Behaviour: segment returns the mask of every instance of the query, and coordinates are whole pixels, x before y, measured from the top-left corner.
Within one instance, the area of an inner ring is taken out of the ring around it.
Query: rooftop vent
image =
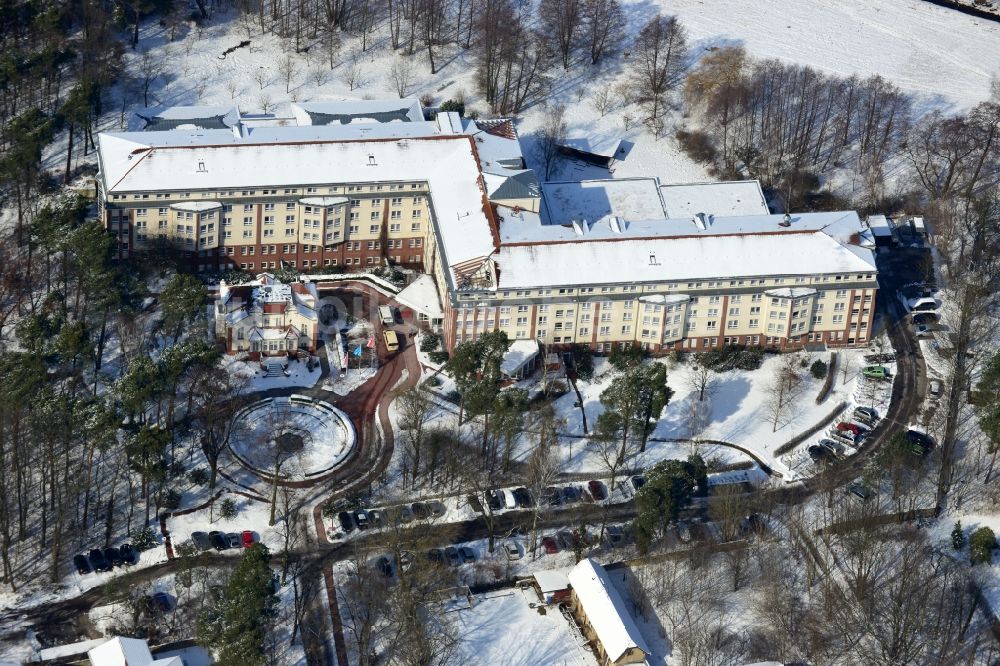
[[[786,213],[783,218],[781,222],[777,223],[782,227],[791,227],[791,219],[790,215]]]
[[[653,266],[657,266],[662,265],[657,261],[655,253],[650,252],[649,257],[649,265]]]
[[[577,235],[582,236],[586,234],[588,230],[588,226],[586,221],[582,220],[577,220],[573,219],[572,222],[573,230]]]
[[[369,154],[368,157],[368,161],[367,165],[370,166],[377,166],[377,162],[376,162],[374,154]]]
[[[708,225],[706,216],[703,212],[699,212],[694,216],[693,221],[696,226],[699,230],[706,230]]]
[[[612,216],[609,221],[609,225],[612,232],[617,233],[624,233],[626,226],[626,222],[620,217],[616,216]]]
[[[207,173],[207,170],[205,166],[205,162],[203,160],[199,160],[198,162],[197,171],[199,173]]]

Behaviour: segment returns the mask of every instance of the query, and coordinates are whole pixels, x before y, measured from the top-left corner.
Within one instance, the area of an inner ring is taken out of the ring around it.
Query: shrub
[[[149,527],[135,528],[131,533],[131,545],[138,551],[143,551],[155,547],[157,543],[156,535],[153,529]]]
[[[419,96],[419,100],[423,108],[427,108],[433,106],[434,98],[430,93],[424,93]]]
[[[322,516],[328,519],[332,518],[337,515],[337,504],[335,500],[331,498],[324,503],[322,509]]]
[[[810,371],[813,377],[817,379],[824,379],[826,376],[828,371],[826,363],[820,359],[818,359],[812,363],[810,367]]]
[[[181,503],[181,494],[173,488],[167,490],[162,501],[163,507],[170,511],[178,509]]]
[[[428,357],[431,362],[439,365],[443,364],[448,361],[449,357],[448,351],[443,350],[435,351],[428,353]]]
[[[441,385],[442,383],[441,379],[436,375],[432,375],[425,380],[424,385],[430,387],[436,387]]]
[[[235,518],[238,514],[238,507],[236,502],[231,498],[226,498],[220,503],[219,513],[222,518],[227,519]]]
[[[188,479],[192,485],[201,486],[208,482],[209,478],[209,473],[205,468],[199,467],[191,470],[188,474]]]
[[[645,356],[645,351],[636,343],[624,347],[617,345],[613,346],[609,358],[609,362],[615,369],[623,372],[633,367],[640,365]]]
[[[425,332],[420,338],[419,347],[421,352],[429,353],[438,349],[441,340],[438,334],[431,332]]]
[[[169,470],[169,474],[170,478],[176,478],[181,476],[185,473],[185,468],[183,463],[179,461],[175,461],[170,463]]]
[[[951,537],[952,545],[955,550],[961,550],[965,544],[965,536],[960,521],[956,521],[953,529],[951,533]]]
[[[678,349],[670,350],[668,357],[671,362],[676,363],[683,363],[687,359],[686,354],[682,350]]]
[[[456,99],[450,99],[443,102],[439,107],[439,112],[456,112],[460,115],[465,115],[465,104],[464,100]]]
[[[681,149],[693,160],[700,163],[709,163],[715,160],[717,152],[710,137],[706,132],[678,130],[675,135]]]
[[[762,364],[764,350],[760,347],[745,347],[741,345],[727,345],[723,347],[711,349],[696,356],[697,362],[717,372],[727,372],[735,369],[746,370],[757,370]]]
[[[992,552],[997,546],[995,534],[989,527],[981,527],[972,533],[969,540],[970,548],[970,560],[973,565],[979,562],[984,562],[991,565],[992,556]]]

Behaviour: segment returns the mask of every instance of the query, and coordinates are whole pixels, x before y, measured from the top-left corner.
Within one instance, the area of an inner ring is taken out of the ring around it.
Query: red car
[[[242,532],[242,543],[244,548],[249,548],[253,546],[254,542],[254,532],[248,530]]]
[[[594,500],[599,501],[606,499],[605,486],[600,480],[592,480],[588,482],[588,489]]]
[[[556,541],[553,537],[544,537],[542,540],[542,544],[547,554],[554,554],[560,550]]]
[[[850,431],[855,437],[861,433],[861,428],[855,424],[846,422],[842,422],[836,425],[836,429],[840,431]]]

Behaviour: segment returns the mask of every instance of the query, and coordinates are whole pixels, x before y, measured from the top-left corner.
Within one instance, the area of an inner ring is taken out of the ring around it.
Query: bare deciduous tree
[[[637,91],[639,100],[646,108],[647,120],[654,122],[659,121],[666,105],[668,93],[678,86],[683,79],[687,50],[686,31],[676,18],[663,16],[658,14],[649,20],[640,31],[634,46],[632,80]]]

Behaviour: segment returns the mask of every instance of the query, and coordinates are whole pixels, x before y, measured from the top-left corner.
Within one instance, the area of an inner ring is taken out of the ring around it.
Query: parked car
[[[942,392],[942,383],[936,379],[932,379],[929,383],[929,394],[934,397],[940,396]]]
[[[534,501],[529,491],[523,487],[513,490],[513,495],[516,503],[519,508],[530,508],[534,506]]]
[[[854,496],[863,501],[866,501],[874,496],[874,492],[864,484],[856,481],[848,485],[846,492]]]
[[[458,548],[452,546],[448,546],[444,552],[445,558],[450,566],[457,566],[461,564],[461,557]]]
[[[242,542],[240,534],[234,532],[232,533],[227,533],[226,536],[230,548],[242,548]]]
[[[832,454],[837,457],[841,456],[845,454],[845,448],[843,444],[830,439],[823,439],[819,441],[819,445],[824,448]]]
[[[376,568],[381,572],[384,577],[389,578],[393,575],[392,565],[388,557],[384,556],[377,559]]]
[[[594,500],[599,501],[603,500],[607,498],[606,486],[600,480],[592,480],[588,482],[588,489]]]
[[[392,507],[386,510],[386,514],[393,524],[403,523],[404,524],[412,522],[414,518],[414,515],[411,508],[406,505],[400,505],[402,506]]]
[[[353,518],[358,530],[364,530],[370,527],[369,513],[365,509],[360,509],[353,512]]]
[[[476,552],[473,548],[467,546],[463,546],[459,548],[459,554],[461,558],[463,563],[470,563],[475,562],[477,557]]]
[[[623,529],[620,526],[612,525],[606,528],[605,534],[605,538],[611,546],[617,546],[625,542],[625,534]]]
[[[555,554],[559,552],[559,547],[556,541],[553,537],[547,536],[542,539],[542,545],[544,549],[547,554]]]
[[[825,448],[816,444],[815,444],[808,447],[807,452],[813,462],[817,463],[822,462],[829,462],[833,455]]]
[[[80,554],[74,555],[73,562],[74,566],[78,574],[88,574],[92,572],[92,568],[86,556]]]
[[[96,572],[110,571],[111,568],[101,549],[96,548],[89,551],[89,562],[92,568]]]
[[[572,533],[566,530],[558,532],[555,536],[562,549],[568,551],[574,549],[574,538]]]
[[[556,506],[560,504],[562,499],[562,495],[559,489],[550,485],[543,490],[541,501],[550,506]]]
[[[855,416],[859,415],[864,416],[867,420],[872,421],[877,421],[879,417],[878,412],[873,408],[860,406],[862,407],[855,408],[854,412]]]
[[[513,561],[521,559],[523,555],[516,541],[504,541],[503,547],[508,560]]]
[[[562,489],[564,503],[569,504],[579,502],[582,498],[582,492],[580,488],[576,486],[567,486]]]
[[[384,527],[386,523],[383,511],[375,509],[368,511],[368,516],[371,526],[376,529],[380,529]]]
[[[128,543],[124,543],[119,548],[119,552],[121,556],[123,564],[130,566],[139,563],[139,553]]]
[[[920,312],[912,316],[913,323],[917,325],[932,326],[938,324],[938,318],[936,314],[932,312]]]
[[[147,595],[144,600],[145,610],[151,615],[159,615],[170,611],[173,605],[170,595],[163,592],[158,592],[151,595]]]
[[[924,433],[914,430],[908,430],[906,433],[907,438],[911,445],[912,450],[920,455],[924,455],[930,451],[935,445],[934,440]]]
[[[474,511],[481,514],[485,513],[483,503],[478,496],[474,494],[469,494],[466,498],[469,505]],[[484,497],[487,495],[484,493]]]
[[[432,518],[440,518],[444,516],[447,510],[445,505],[439,501],[432,501],[427,503]],[[481,512],[481,505],[478,510]],[[477,507],[473,506],[474,510]]]
[[[242,546],[245,548],[249,548],[253,546],[255,540],[254,535],[254,531],[246,530],[241,533]]]
[[[200,531],[196,531],[191,534],[191,541],[197,550],[204,551],[211,549],[211,543],[208,534]]]
[[[421,502],[413,502],[410,508],[415,519],[422,520],[428,518],[430,514],[430,511],[426,503]]]
[[[218,551],[229,549],[229,542],[224,533],[220,531],[213,531],[209,533],[209,540],[213,548]]]
[[[504,488],[501,492],[501,496],[503,501],[503,508],[508,509],[512,509],[517,508],[517,502],[512,491]]]
[[[854,436],[858,436],[861,432],[861,428],[856,424],[848,422],[841,422],[836,425],[836,430],[843,432],[850,432]]]
[[[123,565],[123,561],[119,549],[115,547],[109,547],[104,549],[104,555],[109,565],[109,569],[114,567]]]
[[[355,523],[351,513],[347,511],[342,511],[337,514],[337,518],[342,530],[346,533],[352,532],[355,528]]]
[[[862,372],[865,377],[881,379],[886,379],[889,375],[888,369],[886,367],[879,365],[868,365],[863,368]]]
[[[489,490],[484,493],[484,500],[486,505],[493,511],[497,511],[503,509],[504,505],[503,498],[501,492],[497,490]]]
[[[443,564],[445,558],[443,550],[438,548],[434,548],[427,551],[427,558],[431,563],[436,564]]]
[[[643,475],[637,475],[630,478],[630,482],[635,491],[639,490],[645,485],[646,481]]]
[[[918,324],[914,327],[915,335],[921,337],[932,335],[932,332],[928,326],[923,324]]]

